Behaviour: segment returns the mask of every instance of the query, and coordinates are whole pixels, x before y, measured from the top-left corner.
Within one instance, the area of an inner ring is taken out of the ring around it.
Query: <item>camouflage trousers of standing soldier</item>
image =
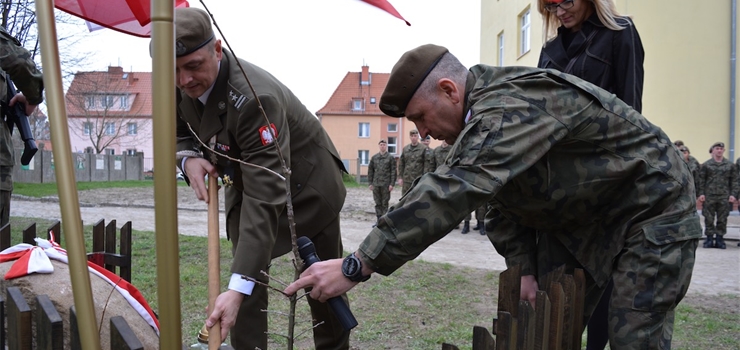
[[[625,240],[625,246],[615,260],[612,273],[614,285],[609,305],[608,329],[610,349],[670,349],[676,305],[683,299],[691,280],[698,238],[658,245],[650,241],[642,231]],[[537,241],[538,267],[538,275],[542,276],[564,264],[568,273],[572,273],[574,268],[583,268],[559,240],[550,234],[540,233]],[[606,285],[598,286],[586,270],[586,278],[583,321],[584,328],[600,299]]]
[[[377,217],[384,215],[388,211],[390,196],[389,186],[374,186],[372,191],[375,204],[375,212]]]
[[[476,209],[475,213],[475,217],[478,222],[484,222],[485,217],[487,212],[488,206],[487,204],[483,204],[482,206]],[[463,220],[466,222],[470,222],[472,218],[472,213],[470,213],[466,219]]]
[[[714,198],[706,196],[706,199],[702,205],[702,214],[705,220],[705,233],[707,236],[714,235],[724,236],[726,232],[727,221],[731,208],[731,203],[728,202],[728,197],[720,198]]]

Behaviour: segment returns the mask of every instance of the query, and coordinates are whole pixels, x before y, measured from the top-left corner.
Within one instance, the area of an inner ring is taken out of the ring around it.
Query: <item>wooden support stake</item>
[[[549,347],[549,336],[548,331],[550,328],[551,306],[549,297],[545,291],[537,291],[536,302],[536,311],[534,345],[534,350],[547,350]]]
[[[208,193],[209,197],[208,210],[208,289],[209,302],[208,305],[209,315],[214,309],[215,301],[220,293],[220,246],[219,223],[218,184],[218,178],[215,176],[208,176]],[[219,349],[221,342],[221,335],[220,322],[217,322],[208,330],[209,334],[208,342],[210,350],[215,350]]]
[[[473,331],[473,339],[472,350],[496,350],[496,343],[491,334],[486,327],[474,326]]]
[[[30,350],[32,342],[31,315],[31,310],[18,287],[7,287],[8,313],[8,350]]]
[[[585,275],[583,269],[575,269],[573,274],[574,286],[573,315],[574,313],[573,322],[573,335],[572,344],[574,349],[580,349],[582,342],[582,336],[585,325],[583,324],[584,318],[583,319],[585,292]]]
[[[508,312],[514,319],[518,317],[517,310],[520,297],[521,284],[520,267],[517,265],[506,270],[501,273],[499,279],[498,312]]]
[[[496,350],[516,350],[516,343],[515,339],[516,331],[516,322],[508,312],[498,311],[498,320],[496,324],[497,327],[496,332],[497,336],[496,341]]]
[[[110,340],[111,350],[143,350],[144,348],[142,343],[136,336],[134,332],[127,323],[122,316],[115,316],[110,318]]]
[[[563,349],[561,340],[563,337],[563,323],[564,303],[565,301],[563,289],[561,284],[557,282],[549,283],[547,293],[551,303],[550,322],[548,342],[549,342],[548,350],[569,350],[567,349]]]
[[[516,350],[532,350],[534,345],[534,333],[535,319],[534,310],[529,302],[525,300],[520,300],[518,306],[519,310],[518,314],[520,314],[516,320],[517,326]]]
[[[61,316],[47,295],[37,295],[36,299],[37,301],[34,313],[36,322],[36,339],[37,349],[42,350],[62,350],[64,337],[63,330],[63,321]]]

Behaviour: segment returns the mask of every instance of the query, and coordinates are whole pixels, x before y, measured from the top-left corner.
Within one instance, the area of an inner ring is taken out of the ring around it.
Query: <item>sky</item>
[[[233,51],[238,56],[269,71],[291,89],[313,113],[324,106],[347,72],[359,72],[364,64],[368,66],[371,73],[388,73],[403,53],[420,45],[430,43],[445,46],[467,67],[479,63],[480,31],[480,0],[388,0],[412,26],[407,26],[403,21],[375,7],[358,0],[320,0],[316,1],[296,0],[204,0]],[[93,57],[86,66],[78,67],[76,71],[105,71],[109,65],[120,66],[126,71],[151,72],[151,59],[149,55],[149,39],[135,37],[104,29],[84,35],[78,44]],[[204,8],[200,0],[188,0],[191,7]],[[215,28],[217,37],[224,39]]]

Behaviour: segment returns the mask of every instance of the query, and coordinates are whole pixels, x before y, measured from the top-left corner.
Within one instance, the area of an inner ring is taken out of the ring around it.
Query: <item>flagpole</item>
[[[154,180],[155,222],[157,262],[158,300],[160,323],[160,349],[167,350],[182,349],[182,343],[179,274],[179,244],[177,223],[176,178],[174,174],[175,168],[175,109],[174,9],[174,0],[152,0],[151,5],[152,48],[153,134],[153,153],[157,171]]]
[[[86,255],[85,245],[75,177],[63,89],[53,6],[53,0],[40,0],[35,3],[41,52],[44,86],[45,86],[53,154],[55,162],[55,172],[60,204],[63,228],[67,242],[67,253],[76,314],[79,330],[87,330],[79,333],[82,348],[86,350],[100,349],[99,333],[91,330],[98,329],[96,321]]]

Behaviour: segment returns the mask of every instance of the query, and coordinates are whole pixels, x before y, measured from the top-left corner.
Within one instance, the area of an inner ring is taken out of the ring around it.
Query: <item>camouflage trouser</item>
[[[390,199],[390,195],[389,186],[385,185],[386,186],[374,186],[372,191],[375,204],[375,208],[376,216],[379,217],[387,213]]]
[[[609,306],[609,337],[611,349],[670,349],[676,305],[682,300],[688,288],[693,270],[695,253],[699,239],[693,239],[661,245],[657,245],[647,240],[644,234],[641,232],[627,239],[622,251],[615,260],[612,276],[614,284]],[[567,273],[572,273],[573,268],[583,268],[559,240],[547,234],[540,234],[538,242],[538,275],[542,276],[565,263]],[[599,287],[590,275],[586,273],[583,325],[588,324],[588,319],[598,303],[605,287]]]
[[[731,203],[728,202],[728,198],[715,198],[707,197],[702,206],[702,214],[705,219],[705,233],[707,236],[717,234],[715,235],[724,236],[726,232],[727,222],[731,207]],[[715,217],[716,219],[716,225],[715,222]]]
[[[488,208],[486,203],[480,207],[476,209],[475,213],[475,217],[477,221],[482,222],[484,222],[485,216]],[[463,220],[466,222],[470,222],[472,218],[472,213],[470,213],[466,219]]]
[[[11,191],[0,190],[0,228],[4,226],[9,223],[9,217],[11,197]]]

